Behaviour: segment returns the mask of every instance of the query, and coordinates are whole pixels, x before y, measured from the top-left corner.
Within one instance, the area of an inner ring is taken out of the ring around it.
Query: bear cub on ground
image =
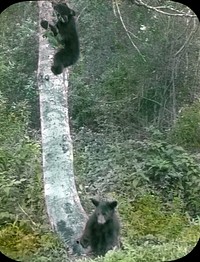
[[[120,224],[116,214],[115,209],[117,205],[117,201],[107,202],[109,201],[98,201],[94,199],[91,199],[92,202],[96,207],[94,212],[89,218],[87,222],[82,236],[78,242],[85,248],[90,247],[93,254],[98,256],[99,255],[104,256],[108,250],[112,250],[115,246],[119,247],[119,240]]]

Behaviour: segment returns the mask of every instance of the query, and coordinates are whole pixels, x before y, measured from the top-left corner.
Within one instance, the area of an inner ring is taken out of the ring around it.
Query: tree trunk
[[[47,211],[52,228],[57,231],[67,246],[69,251],[73,253],[80,254],[80,249],[75,240],[79,237],[87,218],[87,216],[82,208],[75,184],[73,169],[73,158],[72,143],[70,135],[67,101],[67,96],[68,80],[64,85],[63,76],[54,76],[51,71],[51,62],[49,57],[52,57],[53,51],[46,40],[43,36],[43,29],[39,25],[39,51],[38,74],[38,83],[40,99],[41,130],[42,136],[43,164],[44,189]],[[51,3],[47,1],[38,1],[39,9],[39,22],[42,19],[50,20],[50,15],[53,12]]]

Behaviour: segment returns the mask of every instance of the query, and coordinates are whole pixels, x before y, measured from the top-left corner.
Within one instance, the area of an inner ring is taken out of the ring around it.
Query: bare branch
[[[188,17],[196,18],[196,15],[188,14],[190,13],[185,13],[182,11],[177,10],[173,8],[169,7],[165,6],[167,7],[160,6],[162,7],[157,7],[151,6],[145,3],[141,0],[134,0],[134,2],[136,5],[143,6],[149,9],[165,15],[171,16]],[[163,9],[171,9],[169,10],[174,11],[177,13],[171,13],[160,10]]]
[[[122,17],[121,14],[117,1],[115,1],[115,6],[116,4],[118,14],[120,18],[120,20],[122,24],[122,25],[124,28],[129,39],[131,43],[134,47],[145,62],[146,62],[146,58],[145,60],[144,56],[139,49],[135,44],[132,39],[128,30],[127,29]]]
[[[21,206],[18,202],[18,205],[21,210],[28,218],[34,226],[38,226],[37,225],[31,218],[27,213]]]
[[[115,0],[112,0],[112,4],[113,10],[114,15],[117,16],[116,11],[115,4]]]
[[[186,46],[190,41],[191,40],[193,36],[196,32],[198,29],[198,25],[197,27],[195,22],[194,21],[193,31],[192,29],[188,37],[185,42],[181,47],[175,54],[176,57]]]
[[[150,101],[162,107],[163,106],[162,103],[159,102],[153,99],[151,99],[142,95],[141,98],[146,100],[149,101]],[[172,111],[168,110],[170,109],[164,108],[164,110],[171,114],[172,114]]]

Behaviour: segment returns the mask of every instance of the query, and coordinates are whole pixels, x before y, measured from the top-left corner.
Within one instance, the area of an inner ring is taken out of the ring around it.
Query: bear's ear
[[[117,201],[113,201],[109,203],[110,208],[113,209],[117,206],[118,202],[117,204]]]
[[[76,14],[74,10],[70,9],[70,14],[71,16],[75,16]]]
[[[98,201],[95,199],[91,198],[92,203],[97,207],[99,205],[99,201]]]

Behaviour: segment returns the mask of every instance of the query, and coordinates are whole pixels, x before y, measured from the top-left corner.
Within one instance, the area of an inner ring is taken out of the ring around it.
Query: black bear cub
[[[65,3],[61,3],[60,4],[56,4],[53,8],[56,13],[57,19],[58,20],[55,25],[51,25],[48,21],[44,20],[41,21],[41,26],[45,29],[47,30],[49,28],[53,34],[56,39],[57,36],[57,40],[62,46],[62,48],[54,55],[54,59],[53,64],[51,68],[52,72],[56,75],[63,73],[63,69],[74,64],[78,59],[79,57],[79,40],[76,28],[75,20],[74,18],[75,14],[74,10],[70,9]]]
[[[92,203],[94,204],[96,208],[92,215],[89,218],[86,224],[83,234],[78,242],[85,248],[90,247],[93,254],[96,255],[100,255],[104,256],[106,252],[114,247],[119,245],[118,241],[119,241],[120,224],[114,209],[117,205],[117,201],[108,202],[106,201],[98,201],[94,199],[91,199]]]

